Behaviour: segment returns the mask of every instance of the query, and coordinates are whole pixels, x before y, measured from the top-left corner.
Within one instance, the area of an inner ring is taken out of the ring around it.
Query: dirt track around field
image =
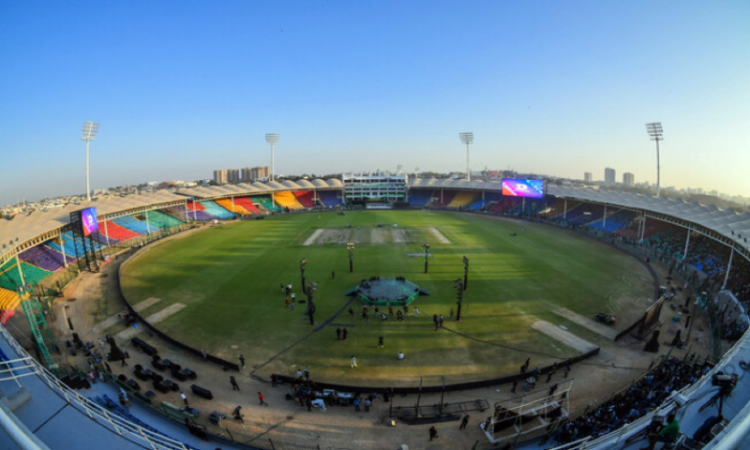
[[[315,410],[308,412],[298,404],[284,399],[289,386],[270,387],[268,381],[251,377],[252,364],[235,376],[243,392],[233,392],[226,373],[219,367],[182,352],[145,331],[139,336],[157,348],[161,356],[198,371],[201,385],[211,390],[216,398],[210,401],[189,395],[191,404],[202,411],[200,423],[206,424],[211,432],[227,434],[225,430],[213,428],[205,417],[213,410],[229,413],[238,404],[244,405],[245,425],[226,419],[223,424],[241,441],[267,443],[267,439],[341,449],[390,449],[406,443],[411,449],[469,449],[477,441],[481,442],[477,449],[489,448],[488,443],[478,426],[490,412],[470,412],[471,418],[465,431],[458,431],[458,421],[435,424],[441,438],[428,442],[428,425],[407,426],[402,421],[390,428],[389,404],[376,400],[370,412],[355,413],[351,407],[329,407],[326,412]],[[672,323],[670,319],[677,314],[666,306],[662,314],[662,345],[659,354],[642,352],[644,343],[629,336],[617,342],[604,342],[600,355],[573,366],[570,376],[575,382],[571,394],[571,410],[574,416],[588,406],[598,404],[629,385],[632,380],[646,373],[650,364],[668,352],[680,358],[693,350],[701,356],[709,351],[707,327],[703,316],[696,316],[687,349],[674,349],[666,345],[679,329],[685,332],[683,322]],[[103,323],[126,307],[111,294],[117,290],[114,273],[124,258],[118,258],[105,265],[101,274],[84,273],[65,289],[64,298],[54,303],[56,320],[49,322],[59,344],[73,335],[63,317],[69,316],[82,340],[95,342],[100,336],[94,325]],[[438,394],[421,395],[422,405],[483,399],[491,405],[514,398],[508,385],[448,393],[443,398]],[[133,355],[128,367],[113,367],[114,373],[132,377],[132,367],[139,363],[148,367],[150,358],[134,349],[129,342],[120,342]],[[22,314],[16,314],[8,328],[15,334],[21,334],[17,339],[30,350],[29,332]],[[63,362],[86,370],[85,358],[62,355]],[[416,395],[393,398],[393,407],[415,405]],[[177,393],[158,395],[157,401],[181,404]],[[566,332],[552,324],[542,326],[564,344],[561,332]],[[254,394],[263,390],[270,407],[258,406]],[[692,292],[680,291],[674,301],[680,305]],[[661,283],[666,284],[666,269],[655,265]],[[540,358],[532,357],[532,366],[545,364]],[[253,350],[246,349],[246,357]]]

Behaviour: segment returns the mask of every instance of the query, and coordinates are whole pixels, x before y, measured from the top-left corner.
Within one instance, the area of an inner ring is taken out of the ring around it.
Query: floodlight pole
[[[271,145],[271,166],[270,181],[274,181],[274,145],[278,142],[280,138],[280,134],[276,133],[266,133],[265,138],[266,142]]]
[[[91,195],[89,173],[89,145],[90,141],[95,140],[95,135],[97,134],[99,125],[98,123],[89,121],[85,121],[83,126],[82,135],[81,139],[86,141],[86,158],[85,165],[86,187],[86,192],[87,200],[90,201],[91,199]]]
[[[348,254],[349,258],[349,272],[353,274],[353,255],[355,247],[355,244],[351,242],[350,241],[347,245]]]
[[[474,137],[473,132],[463,132],[458,134],[462,143],[466,144],[467,176],[467,181],[471,181],[470,172],[470,154],[469,147],[473,142]]]
[[[300,262],[301,281],[302,291],[303,289],[303,294],[307,294],[307,290],[305,282],[305,266],[307,262],[307,260],[303,258]]]
[[[424,253],[424,273],[428,273],[428,260],[430,245],[425,243],[422,246]]]
[[[656,197],[658,198],[660,195],[660,160],[659,141],[663,139],[663,131],[662,127],[661,122],[655,122],[646,124],[647,132],[651,137],[651,141],[652,140],[656,141],[657,170],[657,190]]]

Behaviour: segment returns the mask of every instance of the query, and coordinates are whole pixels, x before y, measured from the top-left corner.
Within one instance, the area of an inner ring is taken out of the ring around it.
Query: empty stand
[[[154,227],[160,229],[177,227],[184,222],[178,219],[160,211],[148,211],[148,221],[150,225]]]
[[[433,197],[433,189],[412,189],[409,194],[409,204],[413,206],[426,206],[430,201]]]
[[[299,202],[292,192],[279,192],[274,195],[274,198],[277,203],[283,207],[292,210],[304,209],[303,205]]]
[[[11,291],[15,291],[24,284],[21,280],[17,265],[16,258],[13,258],[0,268],[0,288],[6,289]],[[51,272],[40,268],[22,261],[20,265],[23,273],[23,281],[29,285],[37,284],[51,274]]]
[[[432,206],[440,208],[445,207],[451,202],[458,192],[454,190],[440,190],[436,190],[435,192],[436,202]]]
[[[310,190],[305,191],[298,191],[292,192],[300,204],[305,207],[310,208],[315,206],[313,199],[314,199],[314,191]]]
[[[231,199],[226,198],[222,199],[218,199],[214,201],[223,208],[229,211],[239,215],[246,215],[250,212],[242,206],[237,203],[235,198],[234,204]]]
[[[112,220],[119,225],[137,233],[143,235],[147,234],[152,231],[156,231],[148,224],[144,221],[139,220],[131,216],[123,216]]]
[[[267,211],[276,212],[281,211],[281,208],[278,207],[269,196],[255,196],[251,198],[257,206],[258,205],[263,209]]]
[[[471,203],[476,199],[479,194],[478,192],[470,191],[459,191],[447,205],[448,208],[461,208],[465,207]]]
[[[325,206],[330,207],[344,205],[343,199],[340,196],[340,191],[318,191],[318,197],[319,201]]]
[[[115,238],[119,241],[125,241],[142,235],[129,229],[121,226],[115,222],[109,221],[104,221],[104,222],[100,222],[99,230],[100,234],[104,234],[106,229],[106,232],[111,238]],[[105,227],[105,223],[106,222],[106,228]]]
[[[258,214],[263,212],[253,203],[252,198],[246,197],[236,197],[234,200],[235,204],[240,206],[248,212],[252,214]]]
[[[220,219],[224,220],[236,218],[235,214],[222,207],[216,203],[212,201],[201,201],[200,203],[205,207],[204,212],[212,216],[216,219]]]
[[[65,266],[62,254],[44,245],[39,245],[26,250],[19,255],[23,261],[49,271],[55,271]]]

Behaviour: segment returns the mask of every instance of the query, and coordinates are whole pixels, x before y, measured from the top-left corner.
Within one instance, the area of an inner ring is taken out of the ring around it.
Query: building
[[[605,186],[611,186],[615,185],[616,181],[616,173],[615,169],[610,168],[606,168],[605,171],[605,175],[604,182]]]
[[[593,181],[593,176],[591,172],[584,172],[584,182],[587,183],[592,183]]]
[[[214,170],[214,181],[215,183],[220,185],[225,184],[228,182],[228,171],[225,169],[221,169],[219,170]]]
[[[344,185],[344,195],[346,203],[361,203],[366,204],[372,202],[384,204],[389,204],[395,202],[405,202],[407,189],[408,176],[404,175],[371,175],[349,174],[343,176],[342,181]]]
[[[634,178],[634,174],[630,173],[631,172],[627,172],[623,174],[623,185],[626,187],[630,188],[634,187],[635,183]]]
[[[268,166],[263,166],[261,167],[248,167],[241,169],[240,180],[242,182],[250,182],[258,180],[264,180],[269,178],[270,171]]]
[[[227,170],[227,174],[228,182],[231,183],[239,183],[240,181],[240,171],[237,169],[229,169]]]

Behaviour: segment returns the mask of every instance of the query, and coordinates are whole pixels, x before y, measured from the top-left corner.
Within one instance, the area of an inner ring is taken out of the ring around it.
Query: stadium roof
[[[139,194],[82,202],[44,211],[37,211],[27,215],[18,215],[12,220],[0,220],[0,243],[23,242],[68,224],[70,212],[94,206],[100,216],[166,203],[186,201],[188,197],[208,199],[236,196],[265,194],[279,191],[321,189],[342,189],[344,184],[338,179],[323,179],[305,180],[296,181],[282,180],[260,182],[182,189],[175,193],[164,191],[148,194]],[[747,239],[750,235],[750,212],[738,213],[731,209],[720,209],[714,205],[702,205],[696,202],[688,202],[678,199],[653,196],[583,187],[548,184],[548,194],[562,198],[615,205],[630,209],[669,216],[678,220],[699,225],[729,239],[750,251]],[[467,181],[463,179],[411,179],[408,183],[409,188],[424,189],[428,188],[435,189],[501,191],[501,181]]]

